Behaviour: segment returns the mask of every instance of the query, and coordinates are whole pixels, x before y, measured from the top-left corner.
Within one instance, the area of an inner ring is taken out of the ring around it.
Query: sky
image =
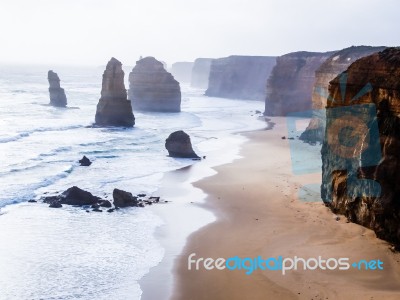
[[[169,64],[179,61],[192,61],[199,57],[217,58],[232,55],[281,55],[295,51],[324,51],[337,50],[354,45],[400,46],[400,19],[398,15],[400,11],[400,0],[245,0],[51,0],[0,0],[0,63],[15,64],[95,65],[104,65],[113,55],[125,65],[134,65],[140,56],[153,56]]]

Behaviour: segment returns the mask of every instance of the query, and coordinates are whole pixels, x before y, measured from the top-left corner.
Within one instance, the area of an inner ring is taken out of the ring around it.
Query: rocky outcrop
[[[129,76],[129,98],[131,101],[134,110],[143,111],[168,112],[180,112],[181,108],[181,94],[179,82],[177,82],[171,74],[165,70],[163,64],[153,57],[145,57],[137,62]]]
[[[58,107],[66,107],[67,103],[67,100],[64,89],[60,87],[60,80],[57,74],[51,70],[49,71],[48,72],[49,90],[50,98],[50,105]]]
[[[360,224],[374,230],[378,237],[400,245],[400,176],[398,171],[400,164],[400,48],[389,48],[381,52],[359,59],[350,66],[346,72],[337,77],[330,83],[329,92],[331,97],[328,101],[326,111],[326,130],[322,150],[322,179],[321,194],[323,199],[331,208],[334,212],[346,215],[350,221]]]
[[[113,198],[115,207],[121,207],[119,208],[130,207],[138,207],[139,205],[138,197],[132,195],[132,193],[128,192],[118,189],[114,189],[113,192]]]
[[[384,47],[358,46],[354,46],[352,47],[346,48],[335,53],[330,57],[316,70],[315,75],[316,78],[313,90],[312,99],[313,116],[307,129],[301,134],[300,139],[313,144],[318,142],[322,143],[325,129],[325,114],[324,110],[326,106],[327,94],[329,83],[332,80],[339,74],[346,70],[352,63],[361,58],[383,50],[386,48]]]
[[[313,52],[307,52],[302,51],[287,54],[277,58],[277,63],[267,81],[267,93],[265,101],[265,115],[272,116],[285,116],[289,113],[296,112],[301,112],[311,110],[312,104],[312,93],[315,80],[315,71],[320,67],[322,63],[332,55],[332,52],[321,53]]]
[[[194,63],[192,70],[191,79],[191,87],[206,89],[208,88],[209,77],[211,65],[213,59],[209,58],[197,58]]]
[[[194,63],[192,62],[177,62],[172,64],[171,69],[171,73],[174,77],[175,79],[181,83],[190,83],[191,79],[192,70]]]
[[[83,190],[76,186],[74,186],[64,191],[61,195],[55,196],[45,197],[42,202],[48,203],[52,206],[49,207],[62,207],[57,204],[62,204],[79,206],[90,205],[96,204],[102,201],[102,199],[98,197],[94,196],[89,192]]]
[[[190,136],[183,131],[181,130],[182,131],[178,131],[171,133],[167,139],[166,138],[165,146],[169,153],[169,156],[173,157],[184,158],[190,158],[199,159],[199,157],[194,151],[191,143]]]
[[[114,58],[112,58],[107,65],[103,75],[101,97],[98,104],[95,119],[95,124],[101,126],[117,126],[132,127],[135,123],[135,119],[132,110],[131,102],[127,100],[127,94],[124,83],[124,73],[121,62]]]
[[[207,96],[237,99],[264,100],[265,98],[265,83],[276,63],[276,57],[252,56],[232,56],[224,58],[216,59],[212,61],[209,78],[208,88],[205,93]]]

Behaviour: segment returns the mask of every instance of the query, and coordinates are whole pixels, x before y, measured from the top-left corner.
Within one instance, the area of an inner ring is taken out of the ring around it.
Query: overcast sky
[[[297,50],[324,51],[339,49],[354,45],[384,45],[395,46],[400,45],[400,1],[392,0],[210,0],[0,0],[0,24],[1,28],[0,63],[10,63],[96,65],[104,65],[112,55],[127,65],[134,65],[139,56],[153,56],[170,64],[177,61],[192,61],[198,57],[222,57],[234,54],[245,55],[280,55]]]

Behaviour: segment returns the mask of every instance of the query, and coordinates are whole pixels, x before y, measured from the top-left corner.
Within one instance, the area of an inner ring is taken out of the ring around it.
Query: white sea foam
[[[88,213],[78,208],[49,209],[46,204],[27,204],[7,205],[41,197],[46,193],[57,193],[75,185],[102,197],[109,197],[114,187],[137,193],[152,194],[157,190],[164,172],[177,169],[195,163],[190,160],[168,158],[164,145],[165,140],[172,131],[183,129],[190,134],[195,149],[202,155],[206,155],[210,164],[225,163],[227,156],[222,159],[217,156],[218,150],[227,152],[219,141],[227,141],[231,133],[263,127],[252,112],[263,109],[263,103],[256,102],[203,97],[201,91],[183,86],[182,114],[157,113],[135,113],[136,125],[134,129],[108,128],[91,128],[101,87],[101,69],[63,69],[57,70],[67,94],[69,105],[80,109],[59,109],[45,105],[49,102],[47,76],[47,69],[2,68],[0,72],[0,190],[0,214],[0,299],[139,299],[141,292],[137,281],[153,266],[161,261],[164,251],[153,235],[156,228],[162,225],[162,220],[149,209],[132,209],[111,214],[105,213]],[[84,154],[94,162],[89,168],[79,166],[77,162]]]

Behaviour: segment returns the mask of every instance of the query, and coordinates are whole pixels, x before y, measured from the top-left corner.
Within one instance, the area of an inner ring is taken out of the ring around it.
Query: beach
[[[400,299],[400,255],[391,251],[388,243],[376,238],[374,232],[356,224],[346,222],[346,217],[334,215],[322,202],[305,202],[298,199],[298,190],[303,184],[319,182],[321,175],[317,173],[300,176],[292,174],[288,139],[282,139],[287,133],[285,118],[274,118],[275,126],[274,130],[260,130],[244,134],[248,139],[240,151],[241,157],[232,162],[215,168],[216,174],[196,182],[194,186],[208,195],[201,207],[213,213],[216,220],[190,235],[182,253],[176,256],[173,267],[174,284],[171,299]],[[314,257],[333,258],[347,257],[350,262],[362,260],[379,260],[383,262],[383,270],[366,270],[354,268],[347,270],[305,270],[301,269],[288,271],[284,276],[280,271],[256,270],[250,275],[246,275],[244,270],[204,270],[188,270],[188,256],[193,253],[198,257],[208,258],[249,257],[301,257],[306,259]]]

